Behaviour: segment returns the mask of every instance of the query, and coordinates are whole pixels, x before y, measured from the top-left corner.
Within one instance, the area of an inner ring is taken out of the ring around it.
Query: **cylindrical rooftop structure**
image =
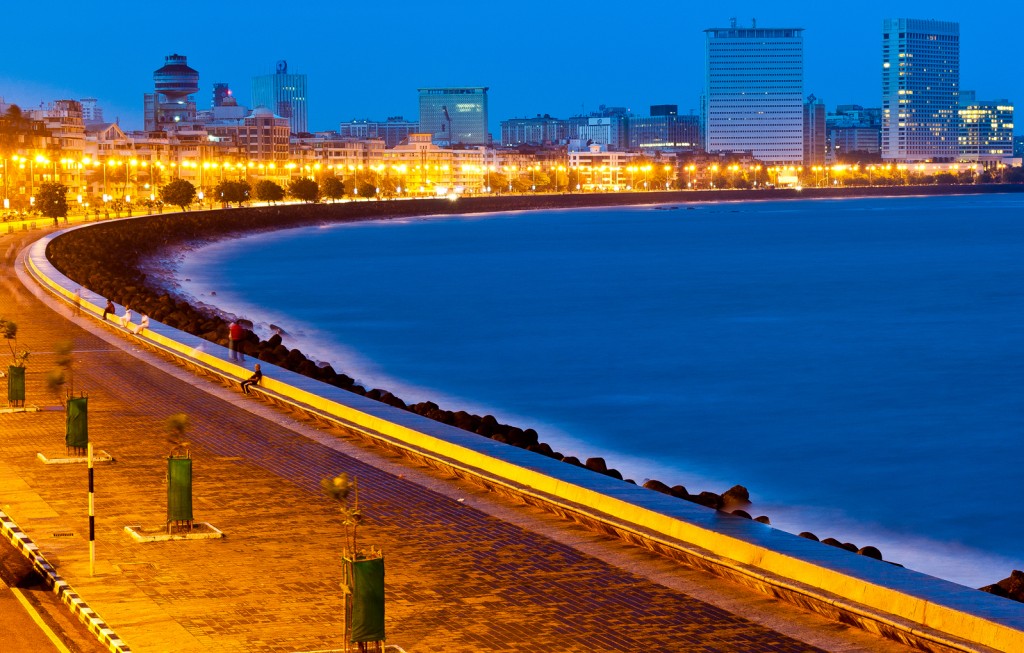
[[[187,65],[187,56],[173,54],[165,57],[165,65],[154,72],[155,91],[171,100],[179,100],[198,91],[199,73]]]

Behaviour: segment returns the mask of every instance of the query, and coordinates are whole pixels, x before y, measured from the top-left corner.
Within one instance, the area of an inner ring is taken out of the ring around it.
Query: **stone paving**
[[[378,545],[386,555],[388,642],[409,651],[704,651],[708,652],[907,651],[902,647],[776,602],[525,507],[505,505],[482,490],[363,447],[341,433],[283,414],[238,391],[198,378],[141,350],[109,327],[49,306],[19,284],[11,268],[15,253],[32,235],[17,234],[0,238],[0,315],[18,321],[20,342],[32,351],[27,374],[28,402],[44,409],[36,413],[0,414],[0,507],[20,524],[60,573],[135,651],[310,651],[342,648],[339,558],[343,532],[337,506],[320,493],[319,480],[343,471],[358,478],[364,519],[359,541]],[[90,578],[88,557],[87,472],[84,465],[43,465],[35,455],[63,453],[64,414],[43,381],[54,365],[54,346],[64,339],[74,344],[74,390],[89,394],[90,441],[116,459],[96,467],[96,569]],[[166,455],[179,443],[164,429],[165,418],[181,411],[190,417],[187,439],[194,459],[194,515],[227,533],[222,539],[137,544],[123,530],[127,524],[155,530],[163,525],[166,507]]]

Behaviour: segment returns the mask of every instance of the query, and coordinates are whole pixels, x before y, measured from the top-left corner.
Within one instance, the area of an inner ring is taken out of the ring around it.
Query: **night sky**
[[[624,106],[645,116],[650,104],[679,104],[680,113],[698,112],[703,80],[704,28],[728,26],[732,16],[744,27],[755,17],[761,27],[801,27],[805,29],[805,92],[823,99],[830,111],[838,103],[880,107],[880,37],[883,18],[928,18],[960,22],[962,90],[976,90],[980,99],[1007,99],[1016,104],[1024,102],[1024,76],[1017,71],[1020,48],[1013,29],[1024,22],[1024,2],[981,4],[926,2],[769,3],[749,1],[695,3],[655,0],[633,4],[606,0],[572,3],[531,0],[504,3],[461,0],[426,2],[349,3],[257,0],[189,4],[114,1],[100,4],[55,0],[49,3],[4,2],[0,73],[0,97],[28,108],[55,99],[97,97],[108,121],[118,118],[127,129],[142,128],[142,95],[153,90],[152,74],[170,53],[182,53],[200,74],[199,109],[210,107],[213,82],[228,82],[242,105],[250,106],[251,76],[272,73],[277,60],[287,59],[290,72],[308,75],[310,130],[336,129],[339,121],[357,118],[418,117],[417,88],[429,86],[489,86],[491,130],[498,138],[500,120],[546,113],[562,118],[599,109],[599,105]]]

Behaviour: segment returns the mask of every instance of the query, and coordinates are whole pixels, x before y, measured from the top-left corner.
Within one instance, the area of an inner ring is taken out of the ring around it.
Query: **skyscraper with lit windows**
[[[730,27],[706,29],[706,70],[702,112],[704,123],[704,145],[707,152],[748,152],[765,163],[801,163],[804,155],[803,138],[803,28],[759,28],[755,21],[751,27],[737,27],[734,19]]]
[[[881,146],[883,160],[918,162],[931,161],[935,162],[954,161],[957,156],[957,132],[959,101],[959,23],[916,19],[885,19],[882,25],[882,115]]]
[[[307,116],[307,75],[289,73],[287,61],[282,60],[277,62],[275,74],[252,77],[252,104],[254,108],[261,106],[268,108],[276,115],[287,119],[292,133],[308,133]]]
[[[993,163],[1013,158],[1014,105],[1009,101],[1004,99],[986,101],[977,99],[974,91],[960,91],[959,98],[958,160],[962,162],[975,163]]]

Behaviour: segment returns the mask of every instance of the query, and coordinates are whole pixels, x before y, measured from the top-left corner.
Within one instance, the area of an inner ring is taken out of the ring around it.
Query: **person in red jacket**
[[[236,321],[232,321],[229,326],[229,354],[230,360],[243,362],[245,361],[244,354],[240,351],[241,342],[244,336],[244,329]]]

